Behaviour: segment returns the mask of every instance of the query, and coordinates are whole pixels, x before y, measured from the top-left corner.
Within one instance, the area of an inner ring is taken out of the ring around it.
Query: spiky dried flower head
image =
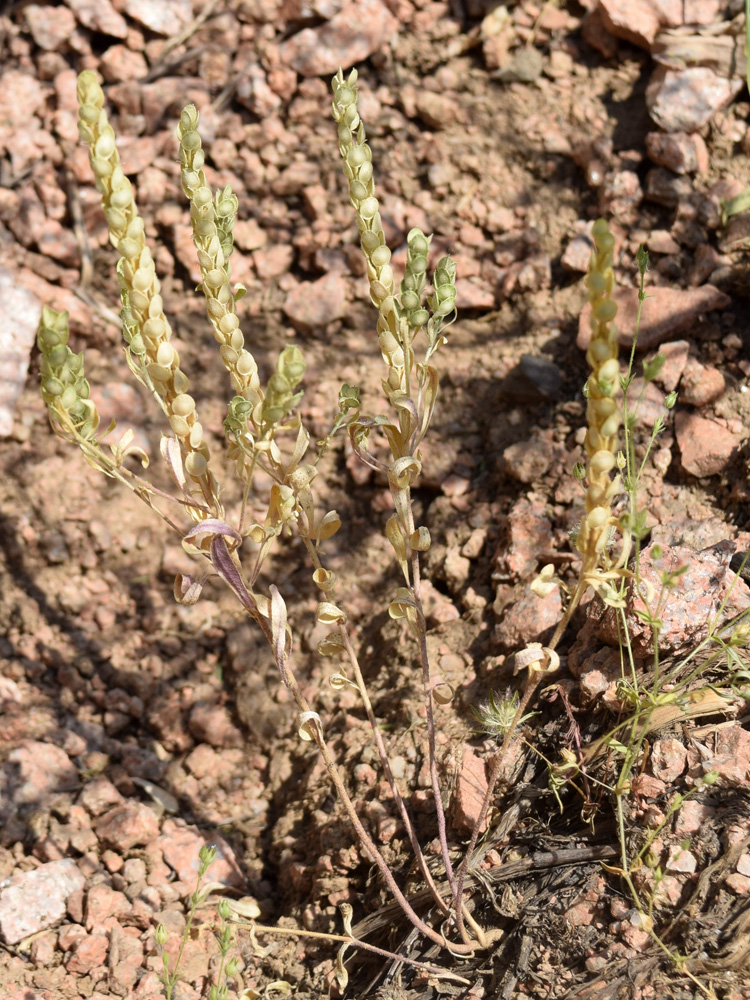
[[[332,80],[333,96],[332,113],[338,127],[339,148],[349,186],[350,201],[355,210],[362,249],[366,262],[371,301],[379,310],[377,330],[383,352],[388,364],[399,367],[404,365],[403,351],[397,340],[398,326],[395,300],[395,281],[390,261],[391,255],[382,225],[373,177],[372,153],[366,139],[365,129],[357,110],[357,72],[354,68],[345,80],[341,68]]]
[[[236,311],[237,294],[231,288],[231,270],[229,258],[233,250],[233,228],[239,202],[229,186],[213,195],[203,169],[205,158],[198,130],[199,114],[194,105],[188,105],[182,111],[177,131],[180,148],[181,176],[183,190],[190,203],[191,224],[202,277],[202,288],[206,298],[207,310],[220,351],[221,358],[230,375],[234,390],[254,407],[262,401],[257,365],[252,354],[247,350]]]
[[[591,309],[592,336],[586,357],[593,371],[586,384],[588,429],[585,440],[588,484],[585,501],[586,512],[577,539],[578,550],[587,558],[595,560],[605,550],[613,521],[611,507],[612,500],[621,489],[620,477],[610,475],[616,464],[617,446],[620,415],[616,396],[620,388],[617,335],[613,322],[618,307],[611,297],[614,287],[613,258],[614,238],[605,219],[598,219],[592,231],[595,244],[586,281]]]
[[[121,255],[117,268],[121,289],[123,332],[132,368],[160,399],[183,454],[185,469],[192,484],[191,491],[201,497],[217,517],[223,514],[217,483],[208,467],[210,455],[196,411],[195,399],[188,393],[189,381],[179,365],[179,355],[170,342],[171,328],[165,315],[153,259],[145,238],[144,223],[137,210],[131,185],[122,169],[113,131],[103,107],[104,95],[95,73],[89,70],[79,74],[77,92],[79,107],[79,134],[89,147],[90,159],[109,229],[110,240]]]
[[[41,354],[41,391],[56,431],[65,435],[71,429],[85,439],[91,439],[95,436],[99,423],[99,415],[90,395],[89,382],[85,379],[83,353],[75,354],[68,345],[68,314],[43,306],[37,339],[37,343]]]

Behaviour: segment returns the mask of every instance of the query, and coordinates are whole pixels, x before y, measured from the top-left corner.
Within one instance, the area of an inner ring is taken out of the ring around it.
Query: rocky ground
[[[615,766],[596,741],[623,716],[616,630],[593,601],[577,616],[560,648],[564,664],[524,732],[472,893],[480,923],[506,932],[490,951],[460,962],[412,937],[357,847],[315,752],[297,738],[295,717],[268,650],[227,593],[212,584],[193,608],[174,604],[171,581],[191,560],[152,512],[51,435],[39,391],[35,333],[42,302],[67,310],[104,423],[114,417],[154,459],[153,480],[167,487],[158,452],[161,416],[130,379],[119,345],[113,253],[76,125],[75,75],[87,67],[100,73],[125,164],[154,245],[164,298],[212,447],[218,452],[228,390],[195,286],[198,277],[173,130],[185,102],[199,106],[210,183],[232,186],[240,198],[232,276],[249,288],[241,310],[264,380],[287,342],[301,346],[308,366],[301,414],[316,436],[328,432],[340,383],[359,384],[366,407],[377,408],[382,364],[330,113],[329,76],[357,64],[385,229],[398,264],[413,225],[434,233],[435,259],[448,251],[457,262],[459,319],[438,359],[442,386],[415,503],[435,543],[426,558],[430,654],[458,695],[440,711],[438,741],[452,843],[460,854],[475,819],[495,741],[477,734],[471,708],[514,684],[511,653],[526,642],[548,638],[562,612],[557,590],[541,601],[528,586],[544,563],[575,580],[569,532],[580,518],[582,493],[570,470],[583,456],[586,317],[581,318],[592,222],[604,213],[615,232],[620,341],[630,346],[637,303],[635,254],[645,243],[652,259],[638,349],[668,358],[640,408],[639,449],[673,389],[679,398],[644,470],[649,522],[643,573],[688,566],[664,611],[660,644],[666,671],[697,649],[712,614],[737,615],[750,604],[750,592],[729,566],[748,546],[747,440],[750,426],[749,216],[740,196],[750,183],[742,3],[713,0],[592,0],[499,6],[484,0],[70,0],[0,4],[0,529],[2,536],[0,627],[0,983],[11,1000],[146,999],[162,995],[155,927],[164,923],[175,956],[203,843],[219,849],[209,877],[256,901],[265,923],[340,933],[339,903],[349,902],[371,941],[463,975],[468,987],[409,969],[351,958],[348,997],[433,998],[750,997],[750,740],[747,709],[722,660],[653,721],[626,801],[630,850],[664,822],[636,879],[663,942],[688,960],[677,964],[655,944],[620,875],[610,793]],[[384,611],[398,577],[383,531],[391,494],[337,439],[318,477],[320,502],[339,510],[344,526],[328,547],[328,565],[338,573],[373,699],[425,845],[435,837],[414,647]],[[331,667],[316,656],[315,594],[302,546],[292,541],[266,567],[290,608],[305,693],[325,718],[358,806],[403,884],[415,889],[404,833],[386,796],[359,703],[325,684]],[[235,992],[247,998],[283,979],[302,997],[326,996],[333,983],[335,944],[238,931]],[[216,967],[215,906],[200,910],[185,950],[178,1000],[207,996]],[[592,782],[584,800],[569,786],[553,797],[542,755],[554,764],[566,748],[586,762]],[[635,662],[648,683],[649,635],[632,615]]]

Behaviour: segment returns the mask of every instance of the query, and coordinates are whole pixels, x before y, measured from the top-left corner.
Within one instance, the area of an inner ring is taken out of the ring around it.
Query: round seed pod
[[[162,366],[166,369],[176,366],[179,361],[176,350],[169,342],[163,342],[158,347],[156,355],[156,360],[157,364]]]
[[[409,234],[407,238],[409,252],[415,255],[425,256],[429,251],[429,242],[420,229],[413,229]]]
[[[592,367],[596,367],[612,358],[612,350],[606,340],[597,338],[591,341],[587,354],[590,356],[590,361]]]
[[[373,250],[370,259],[372,264],[376,267],[380,268],[388,264],[391,258],[391,250],[385,245],[380,245]]]
[[[343,108],[346,108],[350,105],[356,103],[357,97],[356,90],[346,85],[341,85],[336,91],[335,96],[335,100],[338,105]]]
[[[67,337],[63,338],[62,332],[49,327],[43,327],[38,334],[38,341],[40,349],[44,352],[48,352],[58,345],[65,345],[67,342]]]
[[[602,450],[597,452],[591,457],[589,467],[592,474],[598,476],[609,472],[615,466],[615,457],[611,451],[607,450]]]
[[[203,455],[197,452],[190,452],[185,459],[185,466],[186,470],[191,477],[197,479],[205,475],[207,468],[207,460]]]
[[[361,234],[361,247],[366,256],[369,256],[380,244],[380,234],[367,230]]]
[[[363,200],[368,197],[368,187],[358,179],[353,179],[350,183],[349,188],[350,196],[353,200],[358,202]]]
[[[596,319],[602,323],[607,323],[614,319],[617,312],[617,304],[611,299],[607,299],[598,303],[594,308],[593,313]]]
[[[429,314],[427,310],[422,308],[410,312],[408,316],[410,324],[414,327],[420,327],[426,325],[429,320]]]
[[[190,430],[190,426],[183,416],[173,415],[169,417],[169,422],[172,429],[176,436],[183,438],[189,434]]]
[[[599,270],[590,271],[586,279],[586,283],[591,293],[596,297],[602,297],[608,290],[608,283],[603,274]]]
[[[126,210],[130,207],[133,200],[132,187],[128,179],[123,177],[123,183],[117,188],[113,190],[110,199],[110,206],[116,209]]]
[[[189,429],[189,441],[191,448],[196,449],[202,444],[203,434],[202,425],[197,420]]]
[[[593,411],[596,415],[597,420],[603,423],[610,415],[616,411],[617,405],[614,399],[608,396],[606,396],[592,400],[590,404]]]
[[[201,140],[199,135],[196,131],[190,130],[183,133],[180,141],[182,148],[188,152],[195,151],[201,147]]]
[[[373,197],[368,197],[359,205],[359,213],[363,219],[373,219],[378,213],[379,207],[377,198]]]
[[[117,249],[121,256],[129,260],[134,260],[139,256],[141,248],[139,242],[131,238],[125,237],[117,244]]]
[[[620,371],[618,362],[616,358],[610,358],[603,363],[597,372],[600,383],[602,380],[612,382],[619,378]]]
[[[256,370],[255,362],[251,354],[247,351],[243,349],[237,361],[236,366],[237,372],[242,376],[248,376]]]
[[[131,283],[133,288],[139,291],[147,292],[151,287],[153,283],[154,274],[152,269],[147,267],[139,267],[133,275]]]
[[[43,379],[42,386],[43,390],[46,395],[57,397],[62,395],[64,390],[64,386],[60,379],[51,375],[50,377]]]
[[[195,411],[196,404],[194,398],[190,395],[186,393],[181,393],[175,397],[172,403],[172,409],[174,414],[184,417],[188,416]]]
[[[55,367],[62,366],[66,361],[69,351],[66,345],[58,344],[49,351],[47,356],[50,364]]]
[[[208,216],[204,218],[194,221],[195,238],[205,239],[210,238],[216,231],[214,219]]]
[[[350,167],[355,168],[360,166],[369,161],[370,157],[368,154],[368,147],[364,145],[352,145],[346,154],[346,162]]]
[[[143,334],[153,342],[157,343],[163,339],[167,333],[167,328],[166,321],[160,317],[158,318],[151,318],[144,321],[142,328]]]
[[[168,383],[171,379],[171,371],[168,369],[156,363],[152,363],[148,365],[148,373],[151,379],[156,383]]]
[[[213,268],[204,275],[204,284],[210,289],[215,289],[221,286],[226,279],[226,274],[222,268]]]
[[[71,409],[75,404],[77,400],[77,394],[74,386],[70,385],[64,389],[60,398],[60,402],[62,407],[67,410]]]
[[[80,104],[78,109],[79,119],[79,125],[94,125],[99,121],[101,114],[101,108],[89,103],[84,104]]]

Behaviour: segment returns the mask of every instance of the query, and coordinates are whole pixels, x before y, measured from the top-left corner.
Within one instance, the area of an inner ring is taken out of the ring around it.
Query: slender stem
[[[474,825],[470,841],[458,873],[457,886],[455,895],[458,924],[462,924],[462,899],[465,881],[480,832],[486,821],[495,787],[500,776],[501,770],[517,728],[544,674],[536,671],[530,670],[524,692],[512,721],[505,736],[502,746],[491,762],[488,783],[478,818]]]
[[[390,869],[360,820],[346,789],[318,724],[313,727],[315,741],[322,756],[330,777],[338,793],[361,843],[376,863],[390,891],[406,916],[417,930],[440,947],[447,948],[456,954],[463,955],[473,954],[475,945],[464,943],[449,943],[446,938],[423,921],[416,913],[397,884]]]
[[[381,765],[389,783],[422,875],[431,891],[436,903],[446,916],[451,911],[438,891],[418,841],[410,815],[392,771],[380,729],[377,724],[372,706],[356,654],[346,627],[341,625],[340,631],[355,677],[375,741]]]
[[[346,935],[321,932],[308,931],[300,929],[256,924],[237,921],[238,926],[249,927],[262,933],[276,934],[326,940],[345,943],[396,962],[407,964],[424,970],[434,975],[470,986],[470,981],[456,975],[443,968],[439,968],[383,949],[357,938],[350,937]]]
[[[428,737],[430,774],[438,826],[438,833],[445,871],[454,896],[454,901],[458,907],[458,888],[448,848],[445,816],[437,767],[436,746],[436,733],[432,692],[432,678],[426,639],[426,625],[421,596],[421,582],[419,552],[413,549],[411,558],[412,580],[412,590],[417,613],[417,629],[424,690],[424,699]],[[404,490],[406,495],[404,504],[407,514],[408,522],[405,526],[407,544],[414,530],[413,512],[411,502],[410,490],[408,486]]]

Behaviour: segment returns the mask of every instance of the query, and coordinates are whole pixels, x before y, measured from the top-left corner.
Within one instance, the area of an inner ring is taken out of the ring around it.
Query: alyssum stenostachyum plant
[[[331,434],[346,426],[358,456],[388,479],[395,511],[384,527],[404,578],[388,607],[392,618],[404,620],[417,640],[421,662],[429,747],[429,763],[448,889],[437,887],[424,858],[406,803],[391,770],[384,741],[363,680],[344,610],[337,603],[335,574],[324,566],[323,543],[340,528],[336,511],[319,514],[313,493],[317,464],[331,437],[327,435],[316,457],[297,410],[305,364],[298,347],[284,348],[265,386],[242,331],[237,306],[244,289],[232,285],[230,261],[238,200],[229,187],[212,193],[206,179],[198,113],[192,105],[183,109],[178,126],[182,187],[187,198],[209,321],[234,393],[223,426],[235,473],[239,515],[229,518],[214,465],[194,396],[173,344],[153,260],[129,182],[120,165],[114,133],[104,108],[104,96],[94,72],[84,71],[78,81],[79,123],[118,260],[124,346],[129,368],[162,408],[172,433],[162,436],[161,453],[178,488],[174,495],[159,490],[128,463],[128,455],[147,461],[127,433],[117,445],[105,445],[84,372],[84,358],[68,347],[67,315],[45,307],[39,329],[43,394],[55,432],[79,446],[90,464],[123,483],[160,514],[188,550],[202,558],[202,577],[177,576],[175,597],[194,604],[208,575],[220,576],[269,640],[282,680],[298,705],[300,737],[317,745],[364,853],[374,861],[388,887],[415,928],[435,944],[466,955],[487,939],[466,910],[448,849],[435,746],[435,706],[450,699],[450,687],[433,674],[427,654],[425,618],[421,599],[420,554],[430,547],[429,531],[414,518],[410,491],[422,468],[420,447],[430,423],[438,387],[438,373],[431,361],[455,317],[455,264],[443,257],[432,274],[432,294],[426,295],[430,239],[416,228],[408,234],[405,273],[397,290],[374,187],[371,151],[357,109],[356,71],[333,79],[333,107],[339,146],[366,262],[371,298],[378,311],[377,338],[387,370],[382,385],[389,413],[372,417],[361,414],[358,388],[343,385]],[[331,628],[318,651],[338,660],[331,686],[353,685],[359,692],[385,774],[438,917],[435,925],[416,913],[357,814],[325,734],[322,719],[301,693],[292,660],[292,633],[281,591],[261,581],[264,561],[275,539],[292,531],[302,539],[312,563],[313,580],[321,595],[316,618]],[[250,524],[248,498],[258,507],[253,478],[260,469],[271,483],[265,516]],[[343,950],[352,944],[378,951],[371,945],[354,939],[347,915],[338,966],[339,981],[344,981]],[[378,451],[369,447],[375,434],[382,440]]]

